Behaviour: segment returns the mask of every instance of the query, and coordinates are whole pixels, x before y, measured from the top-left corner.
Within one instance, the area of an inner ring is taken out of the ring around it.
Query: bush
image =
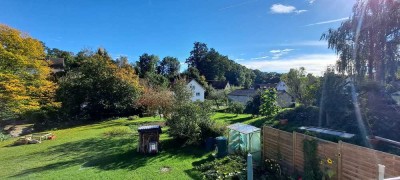
[[[204,140],[208,138],[208,137],[212,137],[214,138],[220,136],[222,136],[226,130],[226,125],[221,123],[212,123],[211,125],[199,127],[201,128],[202,136],[202,140]]]
[[[215,123],[211,118],[212,111],[211,110],[211,106],[206,103],[197,102],[195,103],[186,103],[179,106],[174,109],[170,117],[168,117],[166,123],[170,128],[168,132],[171,137],[186,144],[200,144],[207,136],[216,134],[220,134],[220,131],[215,124]]]
[[[308,126],[318,125],[319,112],[319,108],[311,106],[307,107],[303,106],[300,106],[293,109],[286,109],[282,111],[276,115],[275,119],[288,119],[289,122],[295,124],[303,125]]]
[[[34,126],[33,127],[35,131],[39,131],[51,129],[55,127],[60,127],[69,123],[65,120],[67,119],[71,120],[70,119],[66,117],[65,113],[58,107],[49,105],[50,106],[45,106],[40,109],[40,110],[32,112],[30,112],[27,116],[28,119],[34,122]]]
[[[199,166],[195,167],[198,170],[203,174],[205,180],[206,179],[241,179],[246,177],[246,160],[243,156],[237,155],[231,155],[221,159],[217,159],[213,161],[209,162],[207,162]]]
[[[272,159],[266,159],[265,162],[265,169],[262,174],[262,179],[271,180],[287,180],[294,179],[289,176],[285,175],[282,171],[281,166],[276,160]]]
[[[252,114],[253,116],[261,114],[260,113],[259,108],[261,105],[261,92],[259,91],[252,99],[252,100],[247,102],[244,112],[248,114]]]
[[[135,115],[134,116],[130,116],[126,119],[129,120],[135,120],[139,119],[139,116]]]
[[[231,104],[230,102],[228,109],[227,107],[227,112],[236,114],[237,115],[243,113],[244,109],[244,105],[240,104],[242,103],[236,102],[232,102]]]
[[[0,142],[4,141],[10,138],[10,135],[9,134],[5,134],[1,132],[0,133]]]
[[[114,128],[112,129],[107,131],[103,133],[104,136],[109,137],[115,137],[124,136],[132,133],[129,129],[125,128]]]

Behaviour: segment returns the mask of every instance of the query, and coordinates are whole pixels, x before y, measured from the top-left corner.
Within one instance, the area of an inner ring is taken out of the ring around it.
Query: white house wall
[[[281,81],[277,84],[276,89],[279,91],[287,91],[287,87],[285,83],[282,81]]]
[[[203,102],[204,101],[205,91],[203,87],[198,83],[196,82],[198,81],[192,80],[187,84],[187,88],[191,89],[192,93],[192,95],[191,100],[194,101],[199,101]]]

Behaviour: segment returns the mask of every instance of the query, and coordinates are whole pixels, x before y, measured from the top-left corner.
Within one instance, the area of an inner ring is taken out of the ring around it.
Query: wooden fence
[[[362,180],[373,179],[378,179],[378,164],[385,165],[385,178],[396,177],[400,176],[400,156],[398,156],[355,145],[342,142],[336,143],[327,141],[295,132],[291,133],[265,126],[263,129],[263,158],[268,159],[266,158],[278,160],[282,165],[282,170],[291,173],[296,172],[302,174],[304,167],[303,142],[304,139],[308,139],[315,138],[318,143],[318,154],[319,158],[327,160],[328,158],[334,161],[332,164],[323,163],[325,167],[334,171],[333,179],[358,179]]]

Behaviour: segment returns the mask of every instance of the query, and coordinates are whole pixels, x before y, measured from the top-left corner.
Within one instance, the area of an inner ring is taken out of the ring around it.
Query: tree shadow
[[[202,174],[200,174],[202,173],[194,169],[191,169],[183,171],[192,179],[204,179]]]
[[[200,171],[199,171],[194,168],[192,169],[186,170],[184,171],[187,175],[193,179],[203,179],[203,176]],[[195,167],[205,163],[208,162],[209,162],[215,159],[216,158],[212,155],[210,153],[207,157],[207,158],[202,159],[198,161],[193,162],[192,165],[193,166]]]
[[[205,162],[209,162],[216,159],[215,158],[212,154],[210,154],[206,157],[208,158],[202,159],[198,161],[193,162],[192,164],[194,167],[199,166],[202,164],[207,163]]]
[[[220,117],[216,118],[213,119],[220,121],[227,120],[237,117],[236,115],[227,115],[225,116]]]
[[[149,122],[143,121],[127,121],[121,122],[117,121],[114,121],[110,122],[105,122],[98,125],[92,126],[94,125],[87,125],[80,127],[83,128],[81,131],[91,130],[102,129],[111,127],[116,126],[137,126],[151,124],[162,124],[165,122],[161,121],[153,121]]]
[[[136,152],[137,137],[131,137],[105,138],[94,138],[71,142],[52,147],[44,152],[30,154],[27,158],[57,159],[57,162],[52,163],[42,166],[24,170],[21,172],[10,177],[20,178],[33,173],[39,173],[52,170],[58,170],[68,168],[74,166],[81,165],[81,169],[90,168],[96,168],[102,170],[110,170],[123,169],[134,170],[147,164],[154,161],[163,161],[172,158],[178,159],[199,158],[203,156],[206,152],[200,148],[191,146],[183,147],[178,147],[171,138],[160,142],[163,149],[158,155],[147,155]]]
[[[198,158],[202,157],[207,153],[204,148],[202,148],[199,146],[192,146],[194,145],[186,146],[182,145],[182,143],[178,142],[175,140],[171,138],[172,139],[168,139],[161,141],[162,154],[163,153],[165,153],[167,157],[190,158]]]
[[[264,124],[268,121],[267,120],[266,118],[259,118],[259,119],[250,123],[249,124],[256,127],[260,128],[264,125],[266,125]]]
[[[230,121],[232,123],[242,123],[250,120],[253,119],[251,116],[246,116],[248,117],[243,117],[235,119],[229,120],[227,121]]]

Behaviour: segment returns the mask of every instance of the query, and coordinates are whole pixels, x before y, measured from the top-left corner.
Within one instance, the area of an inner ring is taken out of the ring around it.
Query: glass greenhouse
[[[253,157],[254,162],[260,162],[261,160],[261,132],[260,128],[255,127],[253,126],[240,123],[236,123],[231,125],[227,127],[229,131],[228,140],[228,152],[231,154],[238,152],[242,152],[251,153]]]

